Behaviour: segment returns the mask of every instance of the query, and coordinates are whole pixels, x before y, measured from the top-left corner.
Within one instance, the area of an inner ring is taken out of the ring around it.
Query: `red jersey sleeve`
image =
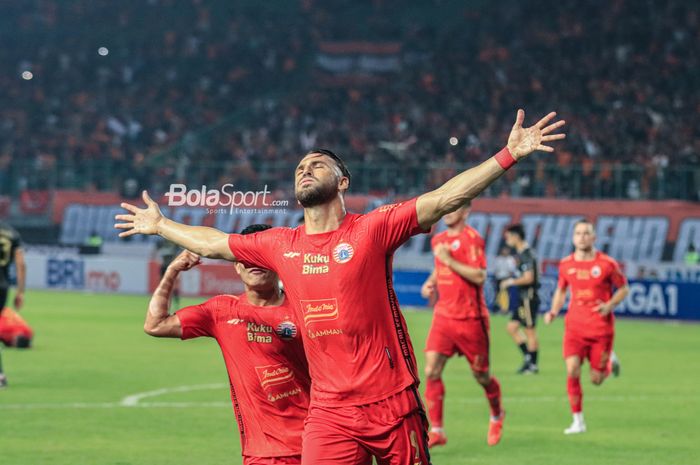
[[[180,322],[182,332],[181,339],[185,340],[200,337],[215,337],[215,321],[214,312],[219,310],[220,301],[219,297],[215,297],[200,304],[191,306],[185,307],[176,312]]]
[[[612,267],[609,278],[611,283],[614,288],[618,289],[627,285],[628,284],[626,276],[622,272],[619,265],[616,261],[612,261],[611,264]]]
[[[558,275],[558,282],[557,286],[559,289],[564,290],[568,288],[569,284],[565,271],[564,263],[560,262],[559,266]]]
[[[397,248],[414,235],[425,232],[419,225],[417,217],[416,204],[417,198],[400,203],[385,205],[374,210],[366,215],[367,219],[370,221],[369,226],[370,233],[374,239],[388,250],[393,250]]]
[[[275,267],[274,252],[282,234],[282,228],[272,228],[267,230],[247,235],[233,234],[229,235],[228,244],[231,251],[237,260],[246,264],[260,267],[276,271]]]

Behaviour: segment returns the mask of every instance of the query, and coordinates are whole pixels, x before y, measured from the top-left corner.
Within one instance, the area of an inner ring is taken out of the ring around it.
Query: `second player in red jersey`
[[[486,262],[483,239],[476,230],[465,224],[469,211],[469,205],[447,215],[443,219],[448,229],[434,236],[432,242],[435,258],[435,269],[423,286],[422,293],[425,298],[430,298],[436,290],[438,297],[434,309],[433,319],[426,345],[426,389],[425,393],[431,425],[430,446],[443,445],[448,441],[443,426],[443,411],[445,391],[442,374],[446,361],[455,354],[464,355],[467,359],[477,382],[482,385],[491,409],[491,417],[487,439],[488,445],[496,445],[500,440],[504,415],[501,406],[501,392],[500,385],[496,378],[490,375],[489,358],[489,315],[484,296],[483,287],[486,277]]]
[[[558,285],[552,300],[551,310],[545,315],[545,323],[549,324],[561,310],[565,302],[567,289],[570,290],[570,301],[566,316],[563,350],[568,376],[567,387],[573,419],[572,425],[565,430],[565,434],[585,433],[586,427],[583,416],[582,403],[583,395],[580,383],[581,364],[584,360],[589,359],[591,382],[596,385],[601,385],[611,372],[615,374],[619,373],[619,363],[613,351],[614,329],[614,308],[623,301],[628,292],[627,281],[616,260],[594,248],[595,234],[593,224],[583,219],[574,225],[573,242],[576,252],[560,261]]]
[[[220,295],[200,304],[182,308],[173,315],[168,315],[167,305],[177,273],[197,265],[200,257],[184,251],[168,268],[151,302],[145,328],[150,335],[161,337],[179,337],[184,340],[200,337],[212,337],[218,342],[225,361],[229,378],[232,402],[239,429],[244,465],[265,464],[301,464],[302,434],[309,403],[310,378],[296,320],[289,301],[279,288],[277,275],[267,270],[235,264],[247,291],[240,296]],[[255,225],[246,229],[251,232],[269,227],[265,225]]]

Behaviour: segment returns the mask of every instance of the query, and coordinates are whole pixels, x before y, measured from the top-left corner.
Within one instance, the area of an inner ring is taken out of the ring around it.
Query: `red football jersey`
[[[310,399],[310,380],[301,338],[298,334],[296,320],[288,299],[280,306],[255,306],[247,302],[245,294],[240,297],[225,295],[215,297],[201,304],[184,308],[177,312],[182,328],[182,340],[205,336],[216,338],[222,351],[229,376],[232,401],[239,428],[243,455],[257,457],[275,457],[301,454],[301,437]]]
[[[558,287],[563,290],[571,287],[570,301],[566,317],[566,330],[593,336],[600,335],[607,335],[613,332],[614,317],[613,313],[603,316],[593,310],[600,303],[607,302],[612,296],[615,289],[627,285],[627,280],[616,261],[604,253],[597,251],[594,260],[582,261],[577,261],[573,254],[561,260],[559,267]]]
[[[296,309],[303,328],[304,345],[312,381],[312,403],[323,406],[362,405],[382,400],[419,382],[414,353],[392,284],[392,258],[394,251],[412,235],[422,232],[417,221],[416,204],[414,200],[383,206],[367,214],[347,214],[337,230],[319,234],[306,235],[304,226],[293,228],[275,228],[249,235],[229,235],[229,245],[234,255],[243,262],[276,271]]]
[[[488,310],[486,306],[483,288],[468,281],[436,258],[435,262],[438,296],[434,309],[434,314],[456,319],[488,317]],[[435,235],[432,239],[431,244],[434,249],[436,245],[443,243],[449,244],[452,257],[463,264],[476,268],[486,269],[486,259],[484,249],[484,241],[477,231],[467,225],[457,236],[450,236],[447,231]]]

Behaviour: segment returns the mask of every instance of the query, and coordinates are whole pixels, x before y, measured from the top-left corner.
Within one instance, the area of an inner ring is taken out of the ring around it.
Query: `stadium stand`
[[[121,2],[117,12],[110,1],[47,1],[7,5],[0,22],[20,24],[20,33],[12,36],[1,26],[0,35],[10,46],[0,48],[0,141],[0,193],[15,195],[25,190],[64,188],[117,191],[128,197],[145,187],[163,191],[171,181],[191,184],[231,182],[242,188],[263,183],[289,190],[289,171],[299,154],[313,146],[328,146],[345,155],[356,174],[355,192],[417,192],[433,186],[500,148],[512,122],[516,104],[527,109],[531,117],[556,108],[569,123],[567,146],[552,158],[536,156],[486,193],[492,196],[577,198],[698,199],[700,138],[693,136],[699,124],[698,58],[692,49],[700,34],[698,11],[682,1],[549,1],[530,4],[514,1],[473,3],[467,8],[452,1],[436,1],[403,10],[397,0],[365,2],[333,1],[266,2],[262,10],[252,2],[150,0]],[[368,66],[362,76],[333,69],[348,60]],[[79,35],[71,34],[78,25],[95,24]]]

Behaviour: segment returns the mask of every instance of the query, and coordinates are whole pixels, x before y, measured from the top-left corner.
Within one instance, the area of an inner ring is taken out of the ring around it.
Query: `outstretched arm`
[[[144,326],[144,331],[148,334],[155,337],[161,337],[180,338],[182,334],[180,319],[176,314],[169,314],[169,305],[172,292],[179,273],[192,268],[200,263],[200,258],[196,255],[188,251],[183,251],[168,267],[153,295],[149,303],[148,309]]]
[[[454,177],[438,188],[418,197],[416,206],[418,221],[421,227],[427,230],[443,216],[448,213],[454,211],[466,202],[474,198],[497,179],[513,164],[536,150],[548,152],[553,152],[554,148],[544,144],[565,138],[565,134],[549,134],[566,124],[563,120],[550,124],[556,115],[555,111],[550,113],[531,127],[523,129],[523,125],[525,115],[523,110],[518,110],[515,123],[509,136],[507,146],[495,156],[476,166]]]
[[[151,199],[147,192],[143,191],[142,197],[146,205],[145,209],[126,203],[121,204],[122,208],[129,210],[129,214],[116,215],[115,219],[124,222],[115,224],[115,228],[126,230],[119,234],[119,237],[126,237],[136,234],[159,235],[201,256],[234,261],[235,258],[228,245],[228,234],[213,228],[181,224],[168,219],[162,214],[156,202]]]

